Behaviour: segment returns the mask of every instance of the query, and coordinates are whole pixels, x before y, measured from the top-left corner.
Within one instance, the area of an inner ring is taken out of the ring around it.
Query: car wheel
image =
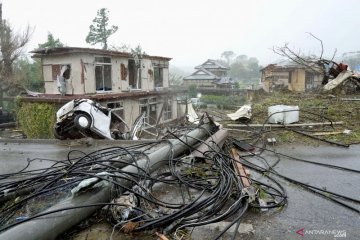
[[[91,119],[88,115],[84,114],[80,114],[76,115],[76,116],[74,120],[74,123],[77,128],[81,130],[85,130],[90,128],[91,124]]]
[[[57,126],[54,126],[53,130],[53,134],[55,138],[60,140],[64,140],[68,137],[64,136],[64,134],[59,130],[61,129]]]

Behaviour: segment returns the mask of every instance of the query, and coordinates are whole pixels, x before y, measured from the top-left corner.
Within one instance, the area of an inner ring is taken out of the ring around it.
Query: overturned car
[[[123,119],[112,111],[111,109],[104,107],[90,99],[76,99],[67,103],[58,110],[56,114],[56,122],[54,128],[54,136],[60,140],[69,139],[76,139],[86,137],[90,137],[100,139],[108,139],[112,140],[117,139],[137,139],[136,134],[140,129],[144,121],[144,116],[142,115],[137,118],[132,129],[128,127]],[[128,130],[127,132],[120,132],[119,130],[121,125],[125,125]]]

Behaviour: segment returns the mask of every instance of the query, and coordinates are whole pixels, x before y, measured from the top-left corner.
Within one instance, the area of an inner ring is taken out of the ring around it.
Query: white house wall
[[[98,55],[76,53],[76,54],[63,55],[59,56],[49,56],[43,58],[43,70],[45,86],[45,94],[60,94],[57,88],[57,81],[52,80],[52,65],[61,64],[71,64],[71,72],[70,79],[66,80],[66,94],[92,94],[96,93],[95,78],[95,58]],[[104,92],[115,93],[129,91],[129,80],[128,59],[121,57],[111,57],[112,86],[112,90]],[[148,59],[141,59],[141,90],[146,91],[154,91],[154,78],[152,73],[153,71],[153,67],[152,60]],[[169,68],[163,68],[163,87],[169,87]],[[128,72],[126,80],[121,80],[121,64],[124,64]],[[81,77],[82,69],[81,60],[84,67],[84,77],[83,84]]]
[[[57,88],[57,81],[52,79],[52,66],[57,64],[64,65],[71,64],[71,71],[70,78],[66,82],[66,94],[83,94],[84,92],[83,86],[82,86],[80,77],[81,73],[80,68],[81,70],[81,64],[78,56],[55,56],[51,58],[44,58],[42,62],[43,66],[43,70],[45,85],[45,93],[50,94],[60,94]]]
[[[141,89],[145,91],[153,91],[154,89],[154,80],[153,76],[149,74],[149,70],[153,71],[153,68],[151,60],[146,59],[142,59],[141,62]]]
[[[124,105],[124,119],[125,121],[128,125],[131,129],[131,127],[135,120],[139,115],[140,111],[139,106],[139,100],[137,99],[126,99],[123,101]]]
[[[169,68],[163,68],[163,76],[164,80],[163,83],[163,87],[167,88],[168,86],[169,88]]]

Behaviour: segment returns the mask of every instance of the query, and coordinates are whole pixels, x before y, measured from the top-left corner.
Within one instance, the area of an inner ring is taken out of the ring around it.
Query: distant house
[[[114,109],[118,115],[122,117],[130,127],[138,115],[145,112],[147,123],[152,125],[169,121],[178,118],[177,101],[177,92],[173,92],[168,88],[169,84],[169,62],[172,58],[145,55],[139,56],[124,52],[111,51],[87,48],[62,47],[58,48],[43,49],[32,51],[32,57],[41,59],[45,92],[37,97],[25,97],[23,101],[38,102],[50,102],[62,104],[73,99],[82,98],[88,98],[96,101],[107,107]]]
[[[229,68],[223,65],[215,60],[208,59],[208,60],[199,66],[195,67],[196,71],[191,75],[184,78],[183,81],[185,86],[195,85],[201,88],[231,88],[234,86],[234,82],[231,78],[227,76],[228,74]]]
[[[278,89],[285,89],[296,92],[303,92],[311,90],[316,88],[320,86],[323,78],[323,74],[314,71],[305,66],[296,64],[292,64],[288,62],[286,63],[274,64],[270,64],[261,70],[261,82],[264,90],[268,92]]]

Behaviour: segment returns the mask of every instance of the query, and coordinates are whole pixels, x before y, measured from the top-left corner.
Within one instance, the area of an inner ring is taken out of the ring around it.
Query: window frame
[[[95,56],[94,59],[94,78],[95,88],[96,92],[109,92],[113,91],[113,83],[112,62],[112,58],[107,56]],[[97,67],[101,67],[102,79],[102,83],[103,89],[98,89],[97,84],[97,78],[96,69]],[[110,85],[109,89],[106,89],[107,86],[105,84],[105,66],[109,66],[110,68]],[[110,62],[102,61],[97,61],[99,58],[108,59],[110,60]]]

